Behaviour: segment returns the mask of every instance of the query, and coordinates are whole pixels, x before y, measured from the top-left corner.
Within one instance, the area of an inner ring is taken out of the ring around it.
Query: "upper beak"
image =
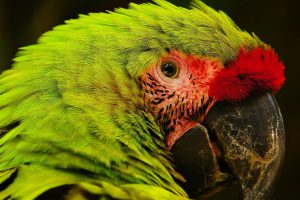
[[[209,112],[202,124],[191,129],[180,138],[173,146],[171,150],[173,154],[174,161],[178,171],[186,178],[186,183],[183,183],[183,187],[191,197],[207,196],[235,182],[239,183],[241,190],[241,199],[248,200],[252,199],[261,200],[269,199],[273,191],[276,178],[282,164],[285,150],[284,133],[283,120],[278,106],[274,98],[271,94],[266,94],[262,96],[254,97],[238,103],[220,102],[215,104]]]

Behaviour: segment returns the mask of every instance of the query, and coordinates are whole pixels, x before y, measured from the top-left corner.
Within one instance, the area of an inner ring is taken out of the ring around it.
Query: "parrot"
[[[174,200],[203,199],[234,184],[239,185],[241,198],[263,200],[271,197],[284,157],[284,130],[282,116],[274,96],[284,84],[284,64],[271,46],[263,42],[254,34],[242,30],[222,11],[217,11],[198,0],[192,1],[189,8],[179,7],[165,0],[154,0],[154,3],[130,4],[128,8],[119,8],[112,11],[82,15],[55,27],[41,36],[35,44],[21,48],[14,59],[13,67],[0,74],[0,200],[7,200],[162,200]]]

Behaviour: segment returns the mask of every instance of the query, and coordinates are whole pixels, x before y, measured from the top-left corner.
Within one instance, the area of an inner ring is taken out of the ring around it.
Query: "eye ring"
[[[163,75],[169,78],[174,79],[178,77],[179,75],[180,70],[177,64],[171,61],[164,61],[166,62],[162,62],[160,66],[160,69]]]

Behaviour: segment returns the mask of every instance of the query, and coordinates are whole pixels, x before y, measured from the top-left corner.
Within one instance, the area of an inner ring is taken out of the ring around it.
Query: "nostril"
[[[244,80],[246,76],[245,74],[238,74],[236,77],[241,80]]]

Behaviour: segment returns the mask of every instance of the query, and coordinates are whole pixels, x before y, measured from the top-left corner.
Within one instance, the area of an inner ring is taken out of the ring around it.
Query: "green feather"
[[[215,11],[199,1],[195,1],[190,9],[175,6],[165,1],[155,0],[155,4],[130,5],[130,9],[118,9],[114,12],[83,15],[78,19],[67,21],[65,25],[58,26],[41,37],[37,44],[22,48],[16,58],[12,69],[4,72],[0,77],[0,182],[11,181],[9,185],[0,192],[0,199],[11,198],[30,200],[53,188],[65,185],[74,185],[73,192],[85,190],[92,194],[99,195],[104,198],[127,199],[186,199],[187,195],[174,179],[183,179],[174,169],[170,157],[164,143],[164,136],[151,115],[146,112],[138,81],[139,76],[145,68],[153,63],[169,49],[176,49],[186,53],[217,58],[224,63],[236,57],[239,47],[264,46],[256,37],[242,31],[222,12]],[[80,194],[77,199],[85,199]]]

